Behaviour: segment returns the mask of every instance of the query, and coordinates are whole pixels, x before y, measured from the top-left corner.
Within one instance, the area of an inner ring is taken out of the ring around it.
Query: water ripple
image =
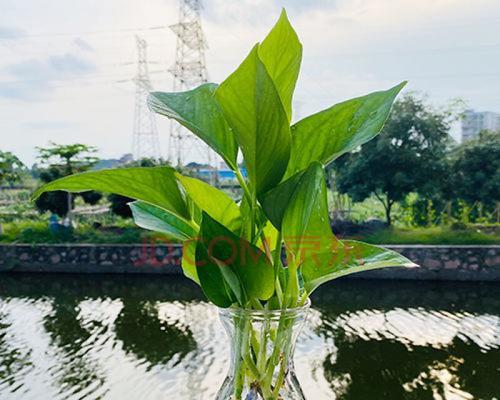
[[[37,290],[38,281],[23,277],[18,296],[14,290],[0,295],[0,399],[11,400],[50,399],[81,400],[156,399],[205,400],[213,398],[227,371],[229,359],[229,347],[216,308],[194,296],[192,286],[172,280],[126,280],[114,282],[101,278],[88,282],[83,278],[72,286],[47,282]],[[369,398],[470,400],[477,398],[492,399],[496,394],[496,384],[500,379],[500,311],[487,305],[498,301],[496,289],[482,289],[482,296],[477,296],[477,287],[441,288],[442,298],[453,297],[453,305],[435,301],[435,286],[419,286],[419,298],[390,294],[381,282],[363,288],[338,285],[323,292],[308,318],[309,323],[298,340],[295,361],[298,375],[308,399],[331,399],[360,400]],[[17,278],[10,281],[9,287],[15,288]]]

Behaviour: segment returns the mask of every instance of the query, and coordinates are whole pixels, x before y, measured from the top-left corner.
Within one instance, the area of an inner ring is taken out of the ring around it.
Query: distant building
[[[500,130],[500,113],[488,112],[475,112],[472,110],[465,110],[462,121],[462,143],[478,135],[479,132],[483,130],[489,130],[493,131]]]
[[[97,162],[92,169],[95,170],[105,169],[109,169],[119,167],[130,163],[134,161],[133,158],[132,154],[128,153],[123,155],[120,159],[102,159]]]
[[[226,169],[204,168],[197,170],[198,175],[203,179],[210,181],[211,178],[215,178],[219,181],[228,181],[237,179],[236,174],[231,170],[226,168]],[[240,171],[243,177],[247,178],[247,173],[246,168],[241,168]]]

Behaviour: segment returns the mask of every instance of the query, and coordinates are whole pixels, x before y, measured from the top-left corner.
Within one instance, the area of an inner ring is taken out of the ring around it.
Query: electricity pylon
[[[201,4],[201,0],[180,0],[179,21],[177,24],[170,26],[171,30],[177,35],[177,41],[175,61],[174,65],[170,68],[169,72],[173,74],[173,91],[185,91],[193,88],[203,83],[207,82],[207,71],[205,61],[205,50],[207,47],[206,41],[202,30],[200,16]],[[213,155],[207,146],[179,124],[173,120],[170,127],[169,148],[169,153],[168,157],[171,162],[176,162],[178,166],[182,165],[183,154],[188,153],[194,148],[201,150],[205,159],[210,162]]]
[[[147,60],[147,42],[142,38],[136,35],[137,51],[138,51],[137,72],[133,80],[136,84],[133,141],[132,152],[134,160],[139,160],[143,158],[147,158],[160,159],[160,153],[159,138],[154,114],[148,109],[147,102],[148,95],[152,88],[149,76]]]

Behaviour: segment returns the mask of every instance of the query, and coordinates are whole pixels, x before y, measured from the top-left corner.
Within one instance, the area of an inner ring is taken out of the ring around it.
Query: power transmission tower
[[[142,38],[136,35],[137,51],[138,51],[137,72],[133,80],[136,84],[133,141],[132,153],[135,160],[139,160],[143,158],[147,158],[160,159],[160,153],[159,138],[154,114],[148,109],[147,102],[148,95],[152,88],[149,76],[147,60],[147,42]]]
[[[177,41],[175,62],[169,71],[173,74],[174,79],[173,88],[174,91],[185,91],[193,88],[203,83],[207,82],[207,71],[205,61],[205,50],[207,46],[201,25],[200,13],[201,7],[201,0],[180,0],[179,22],[169,27],[177,35]],[[169,148],[169,160],[176,163],[180,166],[183,162],[182,158],[183,154],[188,153],[194,148],[202,151],[205,159],[210,162],[213,155],[207,146],[179,124],[173,120],[170,127]]]

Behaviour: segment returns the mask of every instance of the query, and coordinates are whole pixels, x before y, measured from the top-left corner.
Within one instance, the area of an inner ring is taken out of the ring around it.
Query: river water
[[[4,274],[0,276],[0,400],[102,399],[111,400],[208,400],[213,398],[226,373],[228,362],[228,346],[215,308],[204,301],[199,289],[184,278],[167,276],[127,276]],[[295,358],[297,373],[307,399],[391,400],[408,399],[500,399],[500,284],[341,280],[323,287],[314,294],[309,323],[299,339]]]

